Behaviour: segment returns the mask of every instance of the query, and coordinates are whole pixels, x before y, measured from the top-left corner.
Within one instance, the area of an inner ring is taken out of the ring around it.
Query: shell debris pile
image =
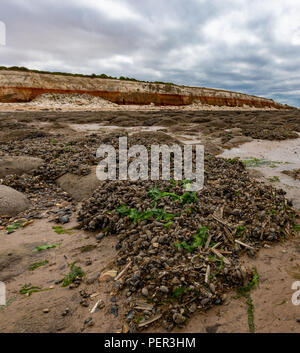
[[[78,213],[79,226],[84,230],[101,233],[105,236],[117,236],[117,254],[111,270],[119,270],[113,282],[113,295],[125,298],[131,331],[138,330],[159,322],[169,331],[176,325],[182,326],[197,310],[205,310],[214,305],[221,304],[227,290],[244,284],[249,279],[252,270],[242,267],[240,258],[246,253],[253,257],[260,247],[294,235],[295,212],[290,202],[285,199],[285,192],[251,179],[243,164],[236,160],[226,160],[205,154],[205,182],[203,190],[193,193],[185,190],[186,181],[104,181],[89,199],[84,200]],[[65,205],[56,212],[59,217],[75,212],[76,203],[56,186],[55,180],[65,173],[74,173],[82,176],[89,174],[92,166],[97,164],[96,152],[101,143],[109,143],[118,147],[118,137],[125,134],[115,132],[106,134],[101,133],[71,138],[43,134],[39,137],[23,139],[1,144],[1,155],[27,155],[43,158],[45,162],[30,175],[8,176],[0,182],[26,193],[40,211],[45,211],[58,203]],[[151,133],[151,138],[146,134],[131,135],[130,144],[142,144],[148,146],[164,139],[164,143],[173,144],[175,140],[162,133]],[[36,208],[29,217],[39,213]]]
[[[115,235],[118,239],[118,253],[115,263],[122,275],[114,283],[116,293],[125,296],[131,318],[131,330],[142,329],[154,318],[161,320],[164,327],[170,331],[175,325],[181,325],[197,310],[205,310],[214,305],[222,303],[225,292],[231,288],[244,285],[251,276],[252,271],[241,266],[240,258],[245,253],[254,257],[259,248],[271,242],[292,236],[295,214],[290,202],[285,199],[284,192],[251,179],[241,162],[234,160],[230,161],[207,155],[205,162],[205,186],[199,193],[185,192],[184,185],[187,181],[161,181],[133,182],[107,181],[94,193],[92,197],[84,202],[78,216],[78,221],[83,229],[102,232],[106,235]],[[140,309],[137,303],[142,300],[147,309]]]

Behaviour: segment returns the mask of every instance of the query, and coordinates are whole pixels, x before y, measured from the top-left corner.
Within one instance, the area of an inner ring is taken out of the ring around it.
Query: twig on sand
[[[139,324],[139,325],[137,326],[142,327],[146,326],[154,322],[155,321],[159,320],[162,316],[160,313],[159,315],[155,316],[155,317],[144,322]]]
[[[207,283],[208,285],[209,281],[210,269],[210,265],[207,265],[206,273],[205,278],[205,283]]]
[[[230,265],[231,265],[231,262],[225,257],[215,249],[213,248],[210,250],[217,256],[224,261],[225,264]]]
[[[119,280],[128,269],[131,265],[132,263],[132,261],[130,261],[125,267],[117,276],[115,279],[115,281]]]
[[[219,217],[214,214],[211,216],[217,221],[224,226],[224,229],[226,234],[230,241],[234,243],[234,239],[231,232],[231,228],[230,224],[225,221]]]
[[[235,240],[236,243],[245,247],[249,249],[255,250],[253,247],[238,240]]]
[[[94,306],[90,311],[90,313],[95,313],[97,309],[99,304],[101,301],[102,300],[98,300],[96,304]]]
[[[208,249],[209,246],[212,238],[212,234],[211,233],[208,237],[208,238],[205,245],[205,250]]]

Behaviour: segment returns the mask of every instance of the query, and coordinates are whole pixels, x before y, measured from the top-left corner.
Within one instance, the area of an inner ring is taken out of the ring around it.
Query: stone
[[[20,213],[20,212],[24,211],[30,207],[30,203],[25,195],[11,188],[4,185],[0,185],[0,215],[7,215],[11,217],[13,217]]]
[[[147,288],[145,286],[142,290],[142,294],[145,296],[148,296],[149,293]]]
[[[180,325],[184,323],[185,321],[186,320],[184,316],[178,313],[175,313],[173,316],[173,320],[176,324]]]
[[[26,156],[6,156],[0,158],[0,178],[4,178],[8,175],[17,174],[15,175],[29,174],[35,169],[42,165],[44,163],[43,159]]]
[[[242,133],[242,129],[240,128],[233,128],[229,130],[228,131],[228,132],[235,136],[243,134]]]
[[[72,196],[73,199],[77,201],[81,201],[84,199],[89,198],[96,189],[101,185],[101,181],[97,179],[96,172],[96,166],[91,168],[91,173],[86,176],[80,176],[69,173],[66,174],[57,179],[56,182],[61,189],[62,189]]]
[[[244,136],[237,136],[228,141],[230,145],[231,144],[240,144],[248,142],[251,142],[253,139],[250,137]]]
[[[59,223],[64,224],[71,222],[70,221],[69,217],[67,216],[61,216],[58,220]]]
[[[100,273],[98,272],[96,273],[94,273],[88,276],[86,280],[86,284],[91,285],[89,284],[93,284],[100,276]]]
[[[197,305],[194,303],[193,302],[189,308],[189,311],[190,313],[194,313],[197,309]]]
[[[113,316],[114,314],[114,317],[118,317],[118,306],[116,305],[112,305],[110,308],[110,312]]]
[[[169,292],[168,288],[165,286],[161,286],[160,289],[160,291],[166,294]]]
[[[92,317],[90,317],[84,321],[84,324],[88,324],[88,323],[92,322]]]
[[[98,233],[100,234],[96,235],[96,240],[99,241],[103,239],[105,235],[104,233]]]

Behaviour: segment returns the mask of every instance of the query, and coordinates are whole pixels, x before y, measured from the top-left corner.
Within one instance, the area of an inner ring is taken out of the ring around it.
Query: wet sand
[[[273,162],[266,165],[247,168],[257,179],[287,192],[287,197],[293,200],[295,210],[300,211],[300,183],[281,171],[299,168],[300,138],[296,137],[300,129],[300,111],[276,112],[233,112],[223,111],[211,112],[160,111],[153,112],[67,112],[17,112],[0,114],[0,142],[4,144],[8,141],[24,142],[24,146],[41,133],[48,134],[52,139],[77,138],[88,135],[109,133],[118,129],[130,133],[148,133],[149,138],[160,139],[163,144],[163,134],[167,134],[185,143],[203,143],[209,152],[224,158],[257,159]],[[75,291],[57,287],[54,283],[65,275],[70,264],[76,261],[83,267],[89,276],[100,271],[108,265],[116,255],[116,239],[112,236],[107,237],[88,252],[80,252],[82,247],[95,244],[95,234],[81,230],[73,229],[77,223],[74,211],[69,222],[65,227],[73,230],[71,234],[58,235],[53,230],[55,214],[50,217],[35,220],[33,224],[10,235],[3,228],[0,232],[1,241],[0,256],[0,280],[7,282],[8,298],[8,306],[0,311],[1,318],[0,332],[115,332],[121,329],[124,322],[124,310],[120,309],[119,316],[115,317],[109,312],[110,300],[110,285],[96,281],[90,285],[84,284]],[[300,273],[299,249],[300,239],[298,235],[294,238],[261,250],[255,259],[244,258],[244,263],[249,267],[255,266],[260,276],[260,286],[252,292],[256,332],[300,332],[300,326],[296,320],[300,318],[299,307],[294,306],[291,302],[292,291],[290,287]],[[175,331],[186,332],[248,332],[247,306],[244,298],[232,299],[236,292],[228,292],[224,303],[205,312],[196,313],[184,327]],[[35,271],[28,271],[28,265],[45,259],[45,254],[32,252],[34,248],[43,242],[52,243],[60,242],[61,246],[57,249],[48,250],[47,257],[50,264]],[[28,297],[20,295],[19,290],[26,282],[46,288],[55,286],[55,290],[36,293]],[[81,305],[83,289],[94,295],[88,308]],[[106,308],[92,315],[90,310],[99,298],[105,302]],[[253,141],[242,144],[236,137],[251,137]],[[150,332],[165,332],[164,327],[149,327]],[[94,326],[83,323],[92,316]],[[79,210],[81,203],[70,203],[74,209]],[[0,147],[0,157],[7,154]],[[275,176],[279,177],[279,181],[269,181]],[[70,314],[61,315],[68,307]],[[58,205],[48,210],[60,210]],[[49,313],[43,313],[44,308],[49,309]],[[90,259],[92,264],[88,265]]]

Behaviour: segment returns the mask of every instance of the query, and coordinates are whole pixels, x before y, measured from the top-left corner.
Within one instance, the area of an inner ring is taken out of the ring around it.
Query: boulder
[[[242,129],[240,128],[236,128],[238,127],[234,128],[227,130],[225,130],[235,136],[239,136],[242,135]]]
[[[43,164],[43,160],[39,158],[37,158],[26,156],[7,156],[3,157],[0,157],[0,178],[3,178],[11,174],[21,175],[25,173],[29,174],[31,171],[37,168],[41,165]]]
[[[26,210],[30,205],[29,201],[25,195],[9,187],[2,185],[0,185],[0,215],[7,215],[11,217],[15,216],[19,213]]]
[[[242,144],[247,142],[251,142],[253,139],[251,137],[243,136],[237,136],[228,141],[228,143],[235,145]]]
[[[59,187],[71,195],[73,199],[77,201],[81,201],[92,196],[93,192],[100,186],[101,182],[96,175],[96,166],[91,168],[91,173],[86,176],[80,176],[69,173],[66,174],[57,179],[56,182]]]

